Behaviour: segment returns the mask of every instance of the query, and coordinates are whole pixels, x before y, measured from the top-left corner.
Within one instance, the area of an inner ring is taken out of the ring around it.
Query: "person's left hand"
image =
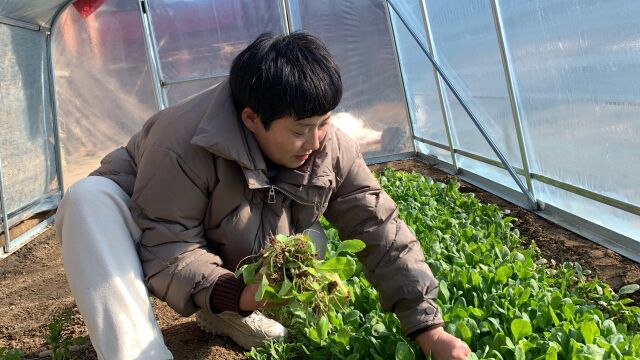
[[[454,336],[448,333],[442,328],[442,327],[438,327],[424,332],[416,337],[416,341],[420,346],[424,353],[428,356],[430,355],[432,360],[466,360],[471,351],[466,343]]]

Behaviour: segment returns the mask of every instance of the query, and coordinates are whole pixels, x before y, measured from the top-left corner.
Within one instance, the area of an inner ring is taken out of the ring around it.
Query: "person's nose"
[[[321,140],[322,142],[323,135],[321,130],[317,128],[313,128],[309,133],[309,135],[307,138],[305,145],[305,149],[312,151],[319,149],[320,145]]]

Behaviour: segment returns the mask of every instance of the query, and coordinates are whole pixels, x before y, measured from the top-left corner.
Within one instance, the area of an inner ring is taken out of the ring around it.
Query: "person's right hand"
[[[286,304],[286,302],[269,302],[264,300],[256,301],[255,298],[257,292],[259,288],[259,284],[248,284],[243,290],[240,296],[239,303],[239,307],[241,311],[253,311],[265,308],[277,307],[282,306]]]
[[[239,303],[239,307],[241,311],[254,311],[262,308],[266,306],[267,302],[263,300],[259,302],[255,300],[256,293],[259,288],[259,284],[248,284],[243,290],[240,296]]]
[[[430,356],[432,360],[466,360],[471,351],[466,343],[454,336],[448,333],[442,328],[442,327],[438,327],[424,332],[416,337],[416,341],[420,346],[425,354],[425,355]]]

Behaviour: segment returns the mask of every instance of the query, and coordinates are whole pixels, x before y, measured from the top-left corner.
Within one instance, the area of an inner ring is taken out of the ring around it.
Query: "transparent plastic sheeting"
[[[284,33],[280,6],[280,0],[241,0],[237,1],[219,0],[197,0],[191,1],[156,0],[148,2],[152,24],[158,47],[158,51],[164,80],[171,81],[198,76],[227,76],[233,58],[262,32]]]
[[[167,94],[170,106],[178,103],[182,101],[213,86],[217,85],[226,79],[228,77],[220,77],[217,78],[193,81],[182,83],[172,84],[167,87]]]
[[[582,218],[626,236],[636,241],[640,241],[640,217],[630,213],[572,193],[540,182],[534,179],[534,187],[541,198],[547,203],[557,207],[578,217]],[[624,246],[632,247],[625,244],[618,244]],[[635,258],[639,255],[636,251]]]
[[[632,0],[602,1],[528,1],[515,2],[503,1],[502,10],[505,31],[513,59],[513,65],[522,101],[523,122],[528,138],[531,171],[636,205],[640,207],[640,167],[637,162],[640,151],[640,65],[640,2]],[[602,223],[618,223],[619,215],[611,211],[600,211],[590,206]],[[552,199],[563,209],[573,205],[571,201],[562,202],[563,195],[557,193]],[[634,239],[640,239],[640,228],[637,215],[634,226],[628,225],[628,229],[634,228]],[[553,200],[543,193],[539,194],[545,202]],[[591,212],[585,208],[578,212]]]
[[[17,20],[48,27],[50,24],[54,15],[59,8],[70,2],[70,0],[0,0],[0,16],[2,16]]]
[[[390,8],[394,30],[396,34],[396,39],[398,55],[402,62],[402,71],[407,99],[413,124],[413,130],[415,135],[449,147],[440,100],[433,68],[431,64],[396,14],[394,10]],[[407,13],[413,15],[406,19],[415,24],[415,29],[422,29],[422,20],[419,7],[408,9]],[[427,44],[424,31],[415,32],[422,35],[422,41]],[[450,154],[447,161],[451,162]],[[415,4],[420,5],[416,0]]]
[[[341,103],[335,111],[334,124],[344,129],[360,143],[362,150],[368,158],[391,155],[414,150],[405,103],[393,48],[392,40],[383,1],[354,1],[294,1],[292,8],[299,8],[299,18],[303,30],[313,33],[322,39],[336,59],[341,70],[344,86],[344,95]]]
[[[4,194],[7,213],[11,214],[29,205],[40,210],[48,210],[58,205],[50,199],[58,194],[58,190],[49,88],[48,73],[48,62],[46,58],[46,39],[44,33],[0,24],[0,65],[0,158],[3,174]]]
[[[452,163],[450,152],[434,146],[417,141],[416,142],[416,147],[418,152],[425,155],[433,157],[443,162],[450,164]]]
[[[487,0],[442,1],[426,0],[436,59],[448,77],[502,152],[513,166],[523,167],[519,149],[501,60],[491,11]],[[443,83],[449,114],[450,123],[453,134],[454,147],[481,155],[490,159],[499,160],[448,87]],[[401,59],[409,80],[420,77],[419,73],[414,72],[415,65],[405,66],[409,64],[424,64],[420,71],[430,71],[429,60],[417,46],[407,30],[396,33],[398,41],[408,47],[414,47],[416,51],[402,54]],[[425,30],[423,24],[419,0],[394,1],[404,18],[409,19],[414,31],[425,39]],[[409,97],[419,97],[420,87],[416,86],[413,94],[408,94]],[[421,107],[426,107],[434,101],[423,100]],[[398,22],[395,28],[404,28],[403,24]],[[427,138],[441,143],[442,139]],[[418,118],[418,128],[430,126],[421,125]]]
[[[638,206],[640,202],[640,169],[635,158],[640,148],[640,122],[636,121],[640,113],[640,84],[636,81],[640,76],[638,65],[640,29],[640,2],[624,0],[609,2],[588,1],[580,2],[564,0],[551,2],[539,1],[500,1],[506,43],[513,62],[514,82],[519,96],[523,133],[532,172]],[[440,62],[494,139],[515,167],[522,167],[497,44],[489,1],[464,1],[450,2],[426,0],[436,49]],[[577,215],[634,239],[640,241],[640,217],[536,181],[534,187],[536,197],[563,210]],[[431,85],[413,85],[415,81],[427,82],[416,64],[427,59],[418,51],[409,50],[413,41],[395,18],[394,23],[412,114],[416,123],[416,135],[444,144],[439,127],[427,116],[421,115],[415,94],[432,89]],[[453,137],[457,147],[488,158],[495,159],[482,138],[449,94],[448,98],[453,111]],[[458,155],[460,166],[501,184],[516,188],[504,170]],[[419,1],[394,0],[417,33],[423,35],[424,29],[416,18],[420,14]],[[441,160],[447,161],[431,147],[421,145],[418,149],[429,151]],[[435,101],[424,95],[423,108],[433,108]],[[427,124],[421,126],[424,117]]]
[[[137,131],[150,115],[157,111],[144,41],[144,37],[137,2],[129,0],[111,0],[87,17],[81,16],[74,6],[69,6],[61,15],[53,32],[53,53],[60,134],[63,178],[66,188],[95,169],[104,155],[119,146],[125,145],[130,136]]]

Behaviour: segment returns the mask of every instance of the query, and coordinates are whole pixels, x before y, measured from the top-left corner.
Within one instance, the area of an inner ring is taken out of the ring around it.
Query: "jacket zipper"
[[[272,204],[276,202],[275,199],[275,187],[276,186],[272,185],[269,187],[268,198],[268,203]]]
[[[300,204],[305,205],[315,205],[312,203],[308,203],[301,201],[282,189],[277,186],[273,185],[270,185],[265,188],[269,188],[268,195],[268,203],[272,204],[276,202],[275,199],[275,191],[276,189],[294,201]]]

